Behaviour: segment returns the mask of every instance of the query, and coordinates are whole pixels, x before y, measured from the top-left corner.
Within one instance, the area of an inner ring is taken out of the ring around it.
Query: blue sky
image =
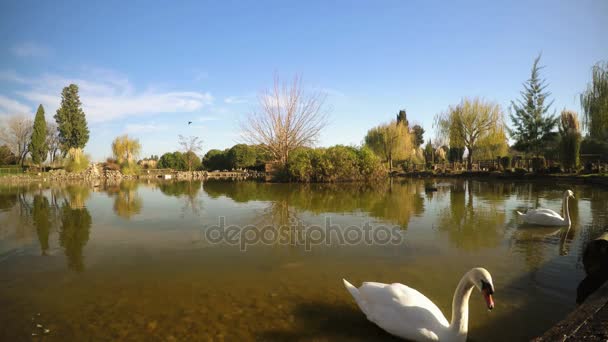
[[[500,103],[507,114],[510,100],[517,98],[536,54],[542,52],[543,75],[549,82],[556,109],[568,108],[580,111],[578,96],[590,78],[590,68],[596,61],[608,59],[608,1],[275,1],[162,1],[20,1],[4,0],[0,5],[0,118],[17,113],[33,113],[39,103],[44,104],[49,120],[59,105],[61,88],[73,81],[80,86],[83,105],[89,121],[91,138],[85,150],[97,160],[110,156],[110,141],[119,134],[128,133],[142,141],[143,155],[158,154],[177,149],[177,135],[197,135],[203,139],[205,149],[230,147],[239,141],[239,119],[255,108],[257,94],[271,86],[275,72],[284,80],[300,73],[308,89],[326,91],[331,115],[330,124],[322,135],[320,145],[360,144],[368,128],[394,118],[399,109],[406,108],[410,122],[420,123],[428,132],[432,130],[433,116],[467,96],[479,96]]]

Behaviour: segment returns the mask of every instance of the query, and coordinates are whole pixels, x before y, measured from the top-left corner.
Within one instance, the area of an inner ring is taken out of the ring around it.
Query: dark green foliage
[[[175,170],[181,170],[179,171],[187,170],[187,166],[184,158],[182,153],[177,151],[172,153],[166,153],[161,156],[158,162],[158,168],[167,168]]]
[[[239,169],[243,169],[252,168],[256,165],[257,152],[255,147],[250,145],[242,144],[237,144],[228,150],[228,158],[231,168]]]
[[[506,171],[511,168],[511,157],[509,156],[505,156],[500,158],[500,163],[503,169],[503,171]]]
[[[405,126],[409,126],[409,123],[407,119],[407,115],[405,110],[400,110],[396,117],[397,123],[398,124],[404,124]]]
[[[307,148],[294,150],[290,155],[285,173],[289,180],[300,182],[332,182],[366,180],[377,179],[386,176],[386,171],[384,166],[376,155],[369,149],[365,147],[359,149],[352,147],[339,145],[328,148],[321,148],[311,149]]]
[[[207,152],[203,158],[202,165],[204,169],[209,171],[229,169],[231,168],[230,161],[228,155],[228,150],[224,150],[224,151],[216,149],[212,149]]]
[[[57,123],[59,132],[59,137],[61,142],[62,150],[65,155],[70,148],[84,148],[89,139],[89,131],[86,119],[78,93],[78,85],[72,84],[64,88],[62,92],[62,98],[60,107],[54,117]]]
[[[64,248],[64,252],[68,262],[68,266],[72,271],[80,272],[84,271],[83,250],[88,241],[92,219],[90,214],[86,208],[73,209],[67,204],[62,205],[62,225],[59,234],[60,245]]]
[[[462,162],[465,148],[463,147],[450,147],[448,151],[448,161],[453,162]]]
[[[412,127],[413,138],[413,142],[416,148],[420,147],[424,142],[424,135],[425,131],[420,125],[416,125]]]
[[[39,194],[34,196],[32,217],[34,225],[35,226],[42,254],[46,256],[46,253],[49,248],[49,234],[51,226],[50,217],[50,208],[48,199],[44,196]]]
[[[48,146],[46,142],[47,134],[45,115],[43,106],[39,105],[35,118],[31,137],[29,145],[29,150],[32,158],[32,162],[37,165],[41,165],[46,159],[48,152]]]
[[[544,159],[553,160],[559,160],[560,156],[560,147],[562,136],[557,132],[551,132],[543,136],[542,140],[543,150],[541,154],[546,158]]]
[[[533,154],[539,156],[544,149],[546,141],[542,138],[554,129],[557,123],[558,119],[555,114],[549,114],[549,110],[553,102],[547,103],[544,102],[551,94],[546,91],[547,85],[545,80],[539,78],[539,71],[543,68],[538,64],[541,56],[539,55],[535,60],[532,67],[530,79],[523,84],[525,90],[521,92],[522,98],[517,101],[511,101],[513,112],[510,116],[513,128],[510,132],[512,137],[516,142],[514,146],[517,150]]]
[[[532,168],[534,172],[542,172],[545,168],[546,167],[545,158],[543,157],[535,157],[533,158],[532,159]]]
[[[608,140],[592,138],[588,136],[582,140],[580,150],[582,155],[586,155],[590,157],[590,159],[599,160],[604,160],[604,161],[608,160]]]
[[[17,158],[7,145],[3,145],[1,146],[0,147],[0,165],[13,165],[17,164]]]
[[[430,140],[429,140],[425,146],[424,151],[424,157],[427,164],[433,164],[435,159],[435,151]]]

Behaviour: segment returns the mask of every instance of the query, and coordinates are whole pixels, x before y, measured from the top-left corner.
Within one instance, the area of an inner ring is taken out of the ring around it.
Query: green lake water
[[[510,341],[525,340],[541,334],[575,308],[576,288],[584,277],[581,256],[585,243],[599,235],[608,223],[608,191],[602,188],[569,184],[450,180],[436,180],[437,192],[425,192],[425,181],[409,180],[370,184],[302,185],[247,182],[126,182],[113,186],[82,184],[55,185],[42,183],[21,187],[0,186],[0,341],[65,341],[144,340],[151,341],[244,340],[359,341],[395,339],[367,321],[343,286],[342,277],[358,286],[362,281],[399,282],[417,289],[437,304],[449,320],[453,292],[462,275],[473,266],[488,268],[494,278],[496,308],[488,313],[481,295],[475,289],[470,302],[469,341]],[[573,223],[570,229],[527,227],[518,222],[515,211],[538,206],[559,210],[563,191],[571,188],[577,197],[569,203]],[[234,234],[218,241],[221,222]],[[371,242],[356,235],[365,228],[364,235],[378,233]],[[322,240],[329,224],[336,239]],[[383,238],[391,234],[391,242]]]

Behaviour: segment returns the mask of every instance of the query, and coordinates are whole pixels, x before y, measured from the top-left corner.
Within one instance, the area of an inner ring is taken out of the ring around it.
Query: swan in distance
[[[571,190],[566,190],[563,195],[562,205],[563,217],[558,213],[550,209],[539,208],[537,209],[530,209],[523,213],[517,211],[517,214],[522,217],[524,222],[528,224],[547,226],[571,226],[571,221],[568,206],[568,199],[571,198],[575,199],[574,194]]]

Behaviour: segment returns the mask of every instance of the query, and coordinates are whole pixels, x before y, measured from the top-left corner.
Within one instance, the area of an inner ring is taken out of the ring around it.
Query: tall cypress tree
[[[516,141],[515,148],[526,153],[532,153],[538,156],[543,151],[545,144],[545,140],[549,137],[551,132],[556,126],[558,119],[555,113],[549,114],[548,112],[553,102],[545,103],[546,99],[552,94],[546,91],[547,85],[545,80],[539,78],[539,72],[543,67],[539,65],[541,54],[534,61],[531,72],[530,78],[523,84],[524,89],[521,93],[522,98],[517,101],[511,102],[514,113],[510,115],[513,127],[510,131],[511,135]]]
[[[46,141],[47,134],[47,130],[44,109],[42,105],[39,105],[35,118],[31,137],[29,145],[29,150],[31,154],[32,158],[32,162],[40,166],[46,159],[48,152],[48,147]]]
[[[62,150],[65,155],[70,148],[84,148],[89,138],[89,131],[86,119],[78,93],[78,85],[71,84],[63,89],[62,96],[61,105],[54,117],[58,125],[59,135],[61,142]]]

